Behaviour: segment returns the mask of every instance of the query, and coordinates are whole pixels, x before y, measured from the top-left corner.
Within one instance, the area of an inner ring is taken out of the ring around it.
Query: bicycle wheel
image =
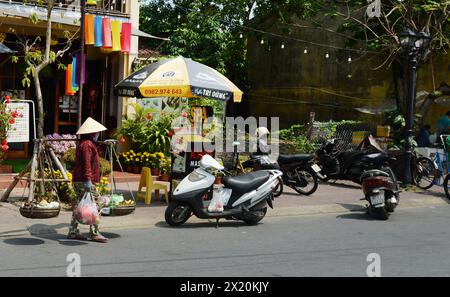
[[[443,185],[444,189],[447,199],[450,199],[450,191],[448,183],[449,183],[450,175],[450,174],[447,174],[445,177]]]
[[[424,157],[420,157],[416,161],[414,172],[414,180],[416,185],[420,188],[425,190],[432,187],[436,178],[437,167],[431,159]]]

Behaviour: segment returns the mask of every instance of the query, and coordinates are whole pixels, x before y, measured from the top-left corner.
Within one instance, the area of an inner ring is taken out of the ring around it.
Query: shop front
[[[68,92],[68,83],[75,87],[75,79],[68,81],[67,70],[58,67],[60,63],[66,66],[72,65],[76,59],[80,60],[80,49],[79,28],[80,12],[76,10],[68,11],[65,4],[54,8],[52,16],[52,50],[57,50],[67,41],[64,37],[65,31],[75,35],[71,48],[56,62],[46,67],[40,74],[41,89],[43,94],[45,115],[44,134],[75,134],[77,129],[79,104],[82,104],[82,122],[89,116],[104,124],[109,130],[103,137],[109,138],[120,123],[125,111],[122,107],[126,99],[119,98],[112,93],[114,85],[129,74],[132,63],[138,56],[138,36],[153,37],[138,30],[139,18],[139,4],[137,0],[122,1],[120,9],[103,8],[98,0],[96,8],[89,8],[87,12],[86,35],[85,58],[85,79],[83,87],[83,99],[79,98],[79,89],[74,88],[74,92]],[[36,101],[33,83],[28,86],[23,81],[23,75],[27,67],[24,58],[23,47],[19,41],[27,39],[32,40],[39,36],[44,39],[46,22],[42,21],[34,25],[29,21],[29,16],[34,10],[34,6],[12,1],[6,2],[0,0],[0,32],[4,46],[11,50],[11,53],[0,53],[0,97],[9,96],[13,99]],[[32,153],[32,141],[23,143],[12,143],[6,155],[6,160],[29,159]],[[45,13],[45,9],[37,8],[37,12],[41,18]],[[71,73],[73,78],[78,77],[80,69]],[[33,120],[30,120],[30,131],[34,131]],[[110,27],[101,26],[106,22],[113,23]],[[105,38],[110,44],[105,44]]]

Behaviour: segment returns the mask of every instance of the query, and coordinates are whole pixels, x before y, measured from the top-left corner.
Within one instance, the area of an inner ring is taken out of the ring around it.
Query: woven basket
[[[57,217],[59,215],[61,207],[54,209],[48,209],[32,207],[20,207],[19,211],[20,211],[21,215],[27,218],[37,219],[41,219]]]
[[[130,214],[134,212],[136,208],[136,206],[134,205],[132,206],[119,206],[112,209],[111,210],[110,216],[121,216]]]

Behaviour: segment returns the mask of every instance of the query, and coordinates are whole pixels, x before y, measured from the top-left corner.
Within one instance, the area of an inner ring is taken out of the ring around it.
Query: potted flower
[[[161,153],[154,153],[150,155],[151,173],[151,174],[155,176],[159,176],[160,172],[161,162],[162,159],[160,154],[162,154],[162,156],[165,156]]]
[[[161,170],[161,174],[162,172],[160,179],[162,181],[168,181],[170,180],[171,162],[170,158],[165,158],[162,163]]]
[[[215,179],[214,184],[221,184],[222,182],[222,175],[220,173],[216,172],[215,175]]]

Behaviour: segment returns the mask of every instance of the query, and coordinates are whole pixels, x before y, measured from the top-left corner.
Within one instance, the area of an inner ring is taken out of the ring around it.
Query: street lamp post
[[[424,51],[428,49],[430,37],[426,32],[415,32],[409,29],[399,34],[401,46],[406,50],[408,61],[407,92],[406,102],[407,106],[406,111],[405,139],[404,148],[406,156],[405,160],[404,177],[404,184],[412,184],[412,167],[411,169],[412,155],[413,127],[414,121],[414,111],[416,92],[417,71],[419,63],[419,59],[422,58]]]

